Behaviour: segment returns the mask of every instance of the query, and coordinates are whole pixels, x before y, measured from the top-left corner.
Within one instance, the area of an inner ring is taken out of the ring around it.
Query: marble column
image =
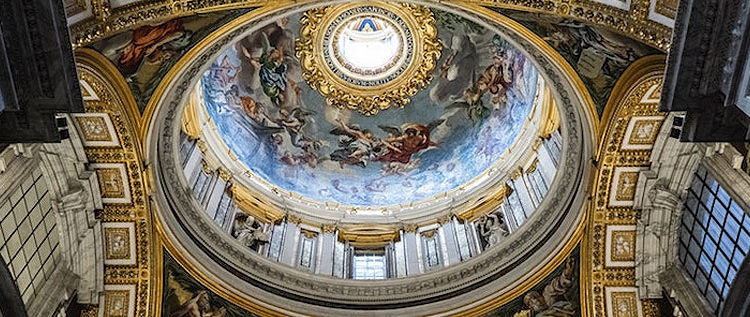
[[[459,246],[456,237],[455,229],[453,224],[451,221],[447,221],[438,229],[438,233],[440,238],[441,248],[443,255],[443,265],[446,266],[454,264],[460,262],[461,258],[459,252]]]
[[[220,177],[216,177],[216,173],[213,173],[214,176],[212,177],[213,181],[207,194],[204,200],[205,204],[205,209],[208,214],[210,218],[215,218],[216,213],[223,196],[226,195],[226,187],[227,183],[224,179]]]
[[[335,228],[331,227],[324,227],[321,234],[319,234],[318,243],[318,263],[315,272],[319,274],[329,275],[333,275],[333,266],[335,254],[335,245],[336,241]]]
[[[537,151],[538,162],[537,166],[541,171],[546,183],[549,187],[553,180],[556,172],[556,168],[553,162],[548,146],[541,145]],[[551,142],[549,141],[542,141],[545,142]]]
[[[299,243],[300,229],[297,222],[291,221],[288,219],[286,223],[286,228],[284,233],[283,242],[281,249],[281,254],[279,258],[279,262],[292,266],[295,266],[297,257],[297,252]]]

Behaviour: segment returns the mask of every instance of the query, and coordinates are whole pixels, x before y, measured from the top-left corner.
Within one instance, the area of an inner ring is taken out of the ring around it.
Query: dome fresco
[[[448,12],[432,9],[438,37],[442,43],[441,56],[432,72],[433,78],[425,88],[417,92],[403,108],[392,108],[368,117],[356,111],[329,106],[323,96],[305,82],[295,50],[302,13],[271,23],[243,38],[223,52],[203,75],[200,85],[206,110],[227,146],[250,171],[274,186],[314,200],[357,206],[386,206],[423,200],[457,188],[476,177],[500,160],[521,132],[531,112],[536,99],[539,77],[536,69],[523,53],[494,33],[473,22]],[[361,18],[344,25],[357,32],[347,33],[354,42],[344,50],[343,58],[367,68],[377,68],[397,56],[392,45],[404,46],[398,40],[388,39],[372,40],[377,34],[393,36],[393,28],[379,17],[369,20]],[[391,54],[379,60],[365,60],[359,54],[366,48]]]

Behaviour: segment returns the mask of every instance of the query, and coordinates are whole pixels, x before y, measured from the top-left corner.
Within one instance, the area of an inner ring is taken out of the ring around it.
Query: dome
[[[264,14],[249,14],[203,42],[163,94],[151,131],[155,192],[161,220],[174,241],[192,253],[200,267],[217,276],[226,285],[244,290],[262,288],[258,296],[278,296],[313,307],[358,307],[375,310],[434,304],[452,296],[461,301],[477,298],[480,288],[507,289],[563,246],[579,223],[584,175],[588,169],[581,157],[590,153],[589,122],[582,120],[584,102],[557,62],[540,52],[540,48],[510,27],[482,14],[435,4],[425,5],[397,2],[351,2],[325,5],[311,3],[297,4]]]
[[[359,86],[351,92],[385,84],[389,78],[412,77],[414,55],[442,55],[441,63],[433,68],[423,87],[407,87],[415,91],[407,104],[369,115],[327,102],[317,82],[310,81],[304,61],[306,47],[298,43],[307,41],[299,31],[313,23],[302,13],[270,23],[245,37],[221,53],[202,77],[199,88],[205,110],[223,142],[259,184],[319,204],[375,208],[414,204],[473,186],[481,186],[479,178],[490,169],[503,166],[506,157],[528,123],[543,84],[535,67],[521,51],[493,32],[479,32],[475,23],[444,11],[432,10],[430,25],[436,27],[436,40],[443,48],[437,53],[427,52],[421,38],[413,36],[418,23],[405,21],[414,17],[397,15],[408,6],[388,5],[401,11],[370,5],[327,9],[334,12],[326,25],[314,26],[327,31],[312,45],[326,63],[316,72],[329,71],[335,76],[325,79],[337,85]]]

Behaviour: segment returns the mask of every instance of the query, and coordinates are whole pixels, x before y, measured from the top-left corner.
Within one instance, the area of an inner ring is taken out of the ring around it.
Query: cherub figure
[[[480,88],[476,78],[476,74],[472,74],[472,85],[465,89],[462,97],[454,101],[452,104],[445,107],[446,110],[453,109],[464,109],[468,118],[477,125],[490,115],[490,109],[484,105],[483,101],[481,100],[484,93]]]
[[[362,130],[357,126],[349,126],[343,123],[339,118],[335,120],[341,126],[334,129],[329,133],[342,137],[339,143],[340,148],[331,153],[330,159],[339,162],[341,169],[345,164],[352,165],[357,165],[362,167],[366,167],[368,161],[377,159],[378,153],[382,150],[379,146],[381,142],[373,135],[372,131],[366,129]]]
[[[407,123],[401,126],[401,129],[387,126],[378,126],[390,135],[382,142],[385,147],[385,153],[378,158],[378,161],[385,162],[397,162],[405,164],[410,162],[412,155],[429,148],[438,145],[430,139],[430,134],[432,130],[442,124],[446,120],[440,119],[429,123],[427,126],[417,123]]]
[[[297,107],[290,111],[283,108],[279,110],[279,118],[273,118],[269,116],[266,116],[270,121],[285,129],[290,137],[292,145],[299,148],[303,148],[307,144],[312,143],[316,150],[319,146],[320,143],[304,135],[303,128],[306,128],[308,117],[315,114],[315,112],[310,111]]]

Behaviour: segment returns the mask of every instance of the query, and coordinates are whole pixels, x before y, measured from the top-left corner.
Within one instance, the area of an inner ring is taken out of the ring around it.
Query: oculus
[[[300,35],[296,43],[297,56],[300,60],[305,81],[325,97],[328,105],[357,110],[365,115],[372,115],[391,107],[402,107],[411,102],[409,98],[428,85],[442,49],[432,12],[427,8],[410,4],[393,4],[376,2],[372,4],[351,4],[318,8],[306,12],[301,20]]]

